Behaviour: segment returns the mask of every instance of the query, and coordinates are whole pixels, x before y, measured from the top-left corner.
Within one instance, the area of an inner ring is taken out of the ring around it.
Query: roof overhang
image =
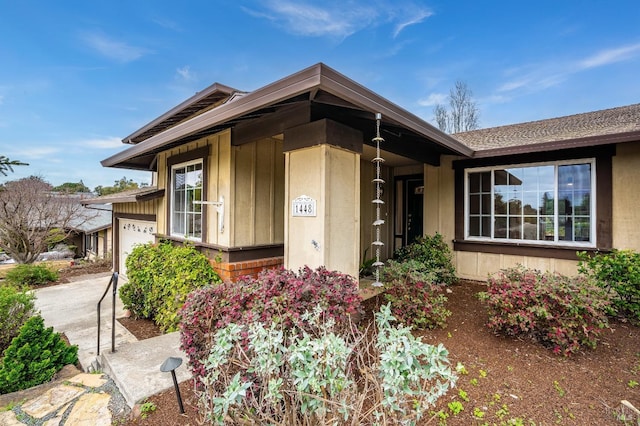
[[[132,144],[136,144],[177,124],[191,117],[205,109],[214,107],[218,104],[230,98],[237,90],[219,83],[215,83],[196,94],[129,135],[122,140],[123,143]]]
[[[165,189],[157,189],[157,187],[147,187],[144,188],[112,194],[84,200],[82,202],[83,205],[98,204],[113,204],[139,202],[147,201],[162,197],[165,195]]]
[[[422,145],[413,144],[410,151],[418,153],[422,150],[434,149],[438,154],[455,154],[469,157],[473,154],[473,150],[452,137],[442,132],[418,117],[323,64],[319,63],[306,69],[242,96],[230,100],[150,137],[132,147],[101,161],[102,166],[146,170],[151,170],[155,163],[156,154],[171,147],[185,143],[205,134],[223,130],[242,122],[246,122],[275,112],[294,103],[315,101],[322,102],[323,97],[331,98],[334,107],[346,109],[357,112],[358,117],[354,116],[356,121],[365,116],[372,129],[376,113],[382,113],[382,128],[388,127],[391,133],[401,136],[407,134],[423,143]],[[162,121],[160,117],[152,122]],[[142,134],[140,130],[132,135]]]
[[[509,155],[526,154],[536,152],[542,152],[562,150],[566,149],[583,148],[604,145],[640,141],[640,131],[594,136],[553,141],[535,144],[519,145],[507,147],[482,150],[475,151],[472,156],[474,158],[481,158],[505,156]]]

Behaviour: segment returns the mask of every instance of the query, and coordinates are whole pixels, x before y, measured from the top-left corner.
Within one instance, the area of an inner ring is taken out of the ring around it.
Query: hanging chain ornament
[[[376,156],[372,161],[375,166],[375,179],[373,179],[375,190],[375,198],[372,202],[376,207],[376,215],[373,224],[375,231],[375,240],[372,244],[375,248],[375,261],[373,264],[374,269],[375,281],[372,286],[382,288],[383,284],[380,280],[380,270],[384,263],[380,261],[380,255],[381,247],[385,245],[381,240],[381,227],[385,222],[381,217],[381,205],[385,204],[382,198],[382,185],[386,182],[381,177],[381,164],[385,160],[381,157],[380,144],[385,141],[380,135],[380,126],[382,117],[381,113],[376,113],[376,135],[372,140],[376,145]]]

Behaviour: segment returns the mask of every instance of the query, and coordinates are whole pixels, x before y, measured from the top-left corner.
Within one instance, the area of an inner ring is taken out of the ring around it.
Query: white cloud
[[[111,59],[121,62],[130,62],[138,59],[149,52],[147,49],[130,45],[124,42],[111,39],[103,34],[95,33],[86,33],[82,35],[83,41],[91,48],[95,50],[102,55]]]
[[[120,148],[124,146],[120,138],[114,137],[106,137],[99,139],[90,139],[78,142],[74,145],[83,146],[88,146],[93,148],[102,149],[107,149]]]
[[[397,37],[406,27],[420,23],[433,14],[431,11],[410,1],[400,2],[361,2],[333,0],[327,0],[320,2],[309,0],[300,1],[290,0],[270,0],[263,5],[264,10],[257,10],[243,7],[244,12],[260,19],[265,19],[279,25],[286,31],[299,35],[317,37],[326,36],[340,38],[345,38],[365,28],[378,26],[389,23],[394,23],[393,38]]]
[[[0,95],[0,105],[2,105],[4,100],[4,96],[2,95]]]
[[[28,159],[38,159],[47,158],[48,161],[57,161],[50,156],[59,152],[60,152],[60,149],[56,147],[40,147],[37,146],[28,148],[15,150],[15,158]]]
[[[393,36],[395,38],[406,28],[409,26],[422,23],[425,19],[433,15],[433,12],[425,9],[417,11],[411,18],[410,16],[408,20],[397,24],[394,31]]]
[[[185,66],[181,68],[178,68],[175,72],[179,75],[177,76],[183,79],[183,80],[190,81],[195,80],[195,75],[191,71],[189,66]]]
[[[603,66],[631,59],[636,56],[640,55],[640,43],[637,44],[624,46],[616,48],[613,48],[601,51],[583,60],[579,64],[580,67],[585,69]]]
[[[427,107],[445,103],[447,99],[448,94],[438,93],[431,93],[427,98],[418,100],[418,103],[420,106]]]

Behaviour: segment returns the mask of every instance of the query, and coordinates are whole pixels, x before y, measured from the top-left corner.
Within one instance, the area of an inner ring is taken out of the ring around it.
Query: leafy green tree
[[[125,177],[115,181],[113,186],[99,186],[95,187],[94,192],[100,196],[112,194],[147,186],[147,184],[134,182],[133,179],[128,179]]]
[[[67,182],[55,187],[54,186],[52,190],[56,192],[73,193],[90,193],[91,191],[83,182],[81,179],[80,181],[76,183],[71,182]]]
[[[13,166],[18,166],[29,165],[26,163],[24,163],[17,160],[11,160],[7,157],[2,155],[0,155],[0,173],[1,173],[5,176],[7,176],[7,172],[13,172]]]

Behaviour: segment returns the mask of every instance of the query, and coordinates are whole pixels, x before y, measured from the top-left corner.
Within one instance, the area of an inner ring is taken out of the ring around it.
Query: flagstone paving
[[[6,411],[0,413],[0,425],[7,426],[37,425],[48,426],[110,426],[113,421],[112,411],[124,413],[126,404],[113,382],[106,375],[98,374],[81,373],[62,381],[49,389],[24,401],[13,402]]]

